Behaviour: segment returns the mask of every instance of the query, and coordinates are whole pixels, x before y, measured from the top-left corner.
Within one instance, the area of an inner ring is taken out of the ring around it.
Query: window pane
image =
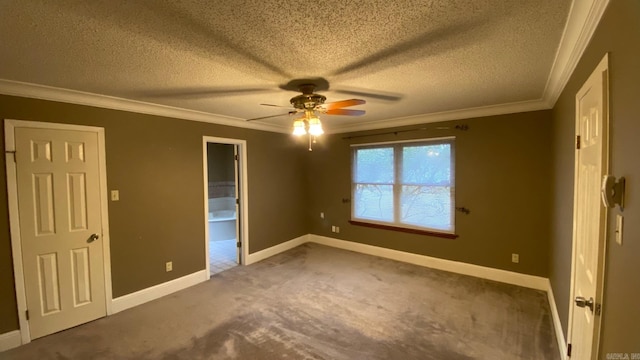
[[[355,195],[355,217],[362,219],[364,219],[393,222],[393,185],[362,184],[356,184]]]
[[[435,144],[433,145],[409,146],[403,147],[402,182],[404,184],[437,185],[448,186],[451,182],[451,144]]]
[[[400,222],[406,224],[442,230],[453,231],[453,226],[451,216],[451,202],[452,200],[451,187],[445,186],[402,186],[401,203],[401,217]]]
[[[393,148],[375,148],[373,149],[360,149],[356,150],[356,154],[355,177],[354,182],[359,183],[390,184],[394,182],[394,163]]]

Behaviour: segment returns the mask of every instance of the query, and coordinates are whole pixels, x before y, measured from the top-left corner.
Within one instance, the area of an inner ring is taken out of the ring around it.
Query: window
[[[454,138],[406,142],[360,145],[354,145],[352,151],[352,221],[412,229],[449,233],[454,233],[455,184],[454,179]]]

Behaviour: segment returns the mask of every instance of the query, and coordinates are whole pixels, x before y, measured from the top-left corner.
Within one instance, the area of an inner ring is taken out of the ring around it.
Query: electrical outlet
[[[513,263],[519,263],[519,254],[517,254],[513,253],[511,259]]]
[[[336,231],[336,226],[333,226],[332,224],[331,231],[335,233]]]
[[[340,228],[337,226],[335,227],[336,231],[334,232],[339,233],[340,233]]]
[[[172,261],[168,261],[170,262],[166,262],[165,266],[166,268],[166,272],[171,272],[172,270]]]
[[[112,190],[111,193],[111,200],[114,201],[119,201],[119,190]]]

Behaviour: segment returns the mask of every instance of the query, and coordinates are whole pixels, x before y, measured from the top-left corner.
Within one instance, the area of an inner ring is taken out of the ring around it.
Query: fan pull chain
[[[316,144],[317,143],[316,138],[317,138],[316,136],[308,135],[308,139],[309,145],[308,151],[313,151],[312,146],[312,144]]]

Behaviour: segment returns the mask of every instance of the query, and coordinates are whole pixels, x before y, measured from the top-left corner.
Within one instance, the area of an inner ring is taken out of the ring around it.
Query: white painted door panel
[[[92,132],[27,128],[15,128],[19,216],[25,285],[31,339],[36,338],[90,321],[106,315],[103,250],[100,238],[92,239],[92,234],[102,234],[97,133]]]
[[[574,213],[575,230],[574,239],[574,268],[573,291],[574,297],[573,312],[569,342],[572,344],[572,359],[595,359],[597,355],[597,305],[580,307],[575,304],[575,298],[592,299],[596,304],[599,300],[599,289],[603,264],[602,259],[605,241],[606,211],[601,202],[600,187],[603,176],[607,170],[607,142],[606,95],[606,71],[601,71],[599,67],[583,86],[576,96],[576,127],[580,140],[580,148],[576,153],[576,197]]]

